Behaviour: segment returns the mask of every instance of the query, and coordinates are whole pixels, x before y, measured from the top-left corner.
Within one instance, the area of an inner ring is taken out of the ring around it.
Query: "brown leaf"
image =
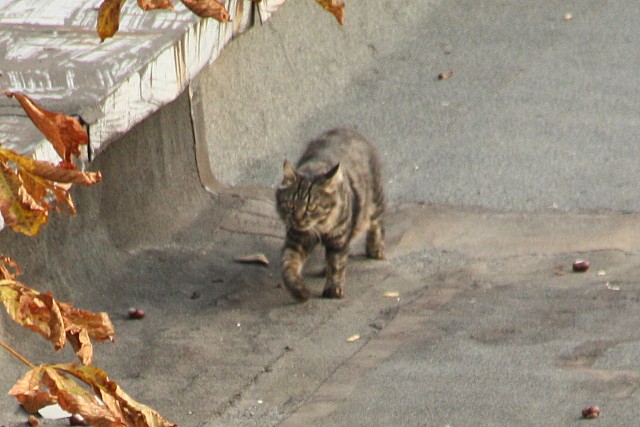
[[[210,17],[224,23],[230,21],[230,16],[223,3],[221,0],[181,0],[184,5],[194,13],[201,17]]]
[[[325,10],[333,14],[337,20],[340,25],[344,25],[344,9],[345,5],[343,0],[316,0],[316,2],[320,4]]]
[[[260,264],[265,266],[269,266],[269,261],[267,257],[263,254],[261,253],[256,253],[254,254],[237,257],[236,256],[235,261],[241,263],[245,263]]]
[[[93,350],[90,339],[101,342],[107,340],[112,340],[115,333],[113,325],[106,313],[95,313],[83,310],[75,309],[68,303],[58,302],[49,294],[41,294],[19,282],[5,279],[0,281],[0,300],[5,306],[10,317],[19,324],[38,333],[53,344],[55,349],[58,350],[65,346],[68,338],[82,363],[90,364],[92,360]]]
[[[12,280],[0,280],[0,300],[5,306],[10,317],[19,324],[38,333],[53,344],[55,349],[58,350],[63,347],[66,342],[64,330],[64,322],[57,303],[53,299],[50,294],[40,294],[16,281]]]
[[[124,0],[104,0],[99,9],[97,24],[97,31],[102,43],[107,38],[112,37],[118,31],[120,20],[120,13]]]
[[[61,408],[68,412],[82,415],[90,425],[98,427],[128,427],[121,418],[112,412],[109,408],[98,403],[94,395],[86,390],[74,381],[57,371],[61,370],[65,373],[64,365],[43,366],[42,383],[47,386],[50,393],[56,397]]]
[[[176,425],[169,422],[152,409],[136,401],[129,396],[119,387],[117,383],[110,381],[106,373],[100,369],[93,366],[83,366],[75,364],[65,364],[63,365],[53,365],[57,369],[63,371],[74,376],[92,387],[95,393],[99,396],[111,413],[119,417],[123,421],[126,426],[172,427],[176,427]],[[82,415],[90,421],[84,413],[77,411]],[[72,412],[65,408],[60,404],[67,411]]]
[[[9,97],[15,97],[19,102],[29,117],[36,126],[51,143],[58,154],[62,159],[62,166],[69,168],[75,168],[72,161],[72,155],[79,156],[80,154],[79,145],[88,145],[88,134],[81,124],[78,119],[64,114],[51,112],[44,109],[23,93],[16,92],[4,91],[5,95]]]
[[[141,9],[146,11],[150,10],[159,9],[164,9],[175,10],[171,0],[137,0],[138,5]]]
[[[96,313],[85,310],[73,308],[71,303],[58,302],[59,307],[67,325],[73,325],[80,329],[86,329],[91,339],[101,342],[108,340],[112,341],[115,334],[113,326],[106,312],[100,312]]]
[[[66,337],[78,357],[84,365],[88,365],[92,363],[93,353],[93,347],[86,329],[72,328],[66,332]]]
[[[30,235],[34,235],[38,233],[40,227],[47,222],[49,210],[59,211],[58,206],[64,207],[71,214],[77,213],[69,192],[72,183],[88,186],[101,182],[101,176],[100,172],[82,172],[54,165],[48,162],[39,161],[19,155],[11,150],[0,148],[0,213],[3,217],[6,225],[10,226],[15,231]],[[15,169],[7,165],[13,164]]]
[[[22,273],[22,271],[20,267],[12,258],[5,256],[0,255],[0,279],[12,280]],[[14,271],[12,273],[10,269]]]
[[[8,394],[17,398],[26,411],[32,414],[45,407],[57,403],[57,398],[46,391],[42,390],[40,385],[42,380],[43,370],[40,366],[27,372],[12,388]]]

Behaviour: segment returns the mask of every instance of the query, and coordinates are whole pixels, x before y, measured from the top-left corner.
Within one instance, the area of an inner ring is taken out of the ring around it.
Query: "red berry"
[[[133,307],[128,310],[128,315],[130,319],[142,319],[145,317],[145,313],[143,309]]]
[[[577,259],[573,264],[573,271],[576,272],[585,272],[589,269],[590,265],[588,261],[580,259]]]
[[[592,419],[597,418],[600,414],[600,410],[598,406],[591,406],[582,410],[582,417],[586,419]]]

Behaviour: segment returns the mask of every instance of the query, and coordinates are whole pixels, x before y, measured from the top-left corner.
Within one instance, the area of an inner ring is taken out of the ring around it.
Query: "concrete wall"
[[[19,280],[41,292],[52,291],[55,297],[63,301],[73,302],[79,308],[100,311],[118,296],[106,279],[119,273],[133,253],[146,247],[161,247],[170,243],[173,235],[183,228],[197,226],[197,217],[204,209],[223,212],[236,198],[227,196],[214,196],[204,190],[197,173],[189,95],[186,91],[176,101],[161,109],[111,145],[90,165],[89,169],[102,171],[103,182],[91,188],[74,188],[73,196],[79,212],[76,217],[53,214],[38,236],[30,238],[6,229],[0,232],[0,252],[15,259],[25,271]],[[0,318],[0,337],[35,362],[73,361],[71,353],[55,354],[49,344],[35,334],[16,325],[5,313]],[[24,367],[4,351],[0,351],[0,379],[5,391],[25,371]],[[14,398],[0,398],[0,414],[9,414],[18,410]],[[159,290],[164,284],[159,280]]]

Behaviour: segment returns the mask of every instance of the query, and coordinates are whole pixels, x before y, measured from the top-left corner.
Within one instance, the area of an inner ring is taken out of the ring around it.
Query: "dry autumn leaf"
[[[83,364],[90,364],[92,360],[93,350],[91,340],[102,342],[109,340],[113,340],[114,333],[114,328],[108,316],[105,312],[100,312],[96,313],[84,310],[73,308],[70,303],[57,302],[63,318],[65,322],[65,331],[66,337]]]
[[[358,341],[360,339],[360,335],[356,334],[355,334],[346,339],[346,342],[352,343]]]
[[[75,207],[69,193],[72,183],[88,186],[101,182],[101,176],[99,172],[82,172],[21,156],[11,150],[0,148],[0,212],[6,225],[11,227],[15,231],[31,236],[37,234],[41,226],[47,222],[49,211],[60,211],[60,207],[64,207],[73,216],[76,212]]]
[[[48,212],[37,203],[33,199],[26,190],[22,182],[19,177],[18,173],[4,163],[0,162],[0,214],[2,215],[5,225],[10,227],[15,231],[31,236],[37,234],[40,227],[46,223],[48,218]]]
[[[43,372],[42,368],[34,368],[25,374],[12,388],[9,392],[9,395],[15,396],[27,412],[32,414],[37,412],[41,408],[57,403],[57,399],[41,387]]]
[[[68,168],[75,168],[72,159],[72,155],[79,156],[80,154],[79,146],[88,144],[88,134],[78,119],[64,114],[51,112],[44,109],[25,94],[18,92],[4,91],[3,93],[8,97],[15,97],[19,102],[29,117],[36,126],[52,144],[57,153],[62,159],[62,166]]]
[[[112,37],[118,31],[120,20],[120,13],[124,0],[104,0],[99,8],[97,24],[97,31],[102,43],[107,38]]]
[[[157,427],[176,427],[152,409],[136,401],[126,394],[115,382],[110,380],[104,371],[93,366],[86,366],[75,364],[58,364],[37,367],[28,372],[14,386],[8,394],[15,396],[27,409],[36,410],[52,401],[59,404],[61,408],[68,412],[80,414],[91,426],[108,427],[136,427],[140,426]],[[73,376],[89,386],[95,394],[90,393],[68,376]],[[50,397],[42,396],[43,390],[42,385],[46,386]],[[99,404],[96,397],[103,401],[104,405]]]
[[[6,256],[0,256],[0,279],[12,280],[22,273],[20,266],[11,258]]]
[[[344,25],[344,9],[345,5],[343,0],[316,0],[316,2],[320,4],[325,10],[333,14],[337,20],[340,25]]]
[[[138,5],[141,9],[145,11],[159,9],[164,9],[175,10],[171,0],[137,0]]]
[[[95,313],[83,310],[74,309],[71,304],[57,301],[52,297],[50,293],[42,294],[17,281],[13,278],[0,279],[0,300],[4,305],[10,317],[19,324],[38,333],[51,342],[56,350],[63,348],[69,340],[83,364],[91,364],[93,351],[90,339],[100,342],[113,339],[114,329],[107,313]]]
[[[95,426],[127,426],[106,407],[98,403],[94,394],[86,390],[73,380],[58,372],[58,365],[44,365],[35,368],[25,374],[12,388],[8,393],[17,399],[29,413],[35,413],[40,409],[53,403],[57,403],[65,410],[72,413],[80,413]]]
[[[213,18],[224,23],[230,21],[230,16],[223,3],[221,0],[181,0],[185,6],[198,16],[208,18]]]
[[[256,253],[254,254],[237,257],[234,259],[236,262],[243,263],[258,264],[266,266],[269,266],[269,260],[264,254],[260,253]]]

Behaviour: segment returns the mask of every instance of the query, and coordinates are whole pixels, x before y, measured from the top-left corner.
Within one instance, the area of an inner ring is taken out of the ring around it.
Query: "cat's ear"
[[[333,190],[337,188],[343,181],[343,175],[339,163],[332,168],[327,172],[324,175],[323,179],[324,183],[324,187],[329,190]]]
[[[296,181],[298,178],[297,174],[293,166],[287,161],[289,160],[285,160],[283,166],[283,179],[281,185],[283,186],[287,186]]]

